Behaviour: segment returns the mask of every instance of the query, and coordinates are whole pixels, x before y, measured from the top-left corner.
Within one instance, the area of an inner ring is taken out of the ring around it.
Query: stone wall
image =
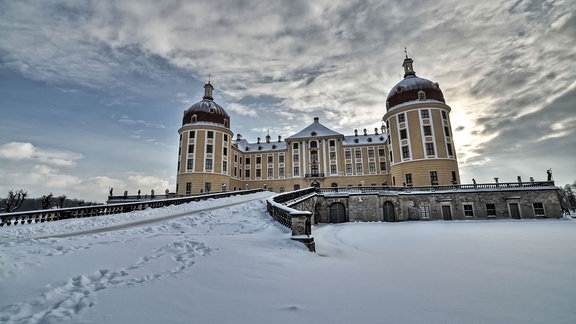
[[[319,194],[314,197],[299,203],[293,207],[300,210],[307,210],[313,212],[313,223],[329,223],[331,219],[331,206],[337,202],[344,206],[347,221],[386,221],[386,206],[389,213],[393,210],[393,218],[387,218],[396,221],[421,220],[435,220],[496,219],[519,218],[562,218],[562,212],[557,187],[545,187],[540,188],[513,189],[505,188],[474,190],[460,190],[429,192],[376,192],[362,193],[328,192]],[[490,207],[494,207],[495,215],[489,215]],[[543,213],[536,214],[539,210],[539,203],[543,208]],[[517,205],[518,214],[513,213]],[[469,216],[464,212],[467,207]]]

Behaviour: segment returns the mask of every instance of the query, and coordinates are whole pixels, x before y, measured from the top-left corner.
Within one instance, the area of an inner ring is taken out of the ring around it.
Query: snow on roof
[[[343,135],[328,128],[320,123],[319,122],[319,118],[315,117],[313,123],[305,128],[299,132],[287,138],[286,140],[290,140],[297,139],[315,137],[342,137]]]
[[[388,135],[386,134],[369,134],[365,135],[354,135],[344,136],[343,146],[364,145],[373,144],[383,144],[386,142]]]
[[[249,143],[244,139],[233,141],[233,144],[236,144],[239,150],[244,151],[262,151],[283,150],[287,150],[287,143],[283,141],[266,143],[267,142],[255,143]]]
[[[414,100],[407,101],[403,103],[396,105],[392,107],[387,111],[391,111],[394,110],[407,106],[412,105],[416,102],[420,104],[420,103],[427,104],[425,103],[432,104],[438,104],[447,105],[443,102],[438,100],[430,99],[422,100],[418,99],[414,99]]]

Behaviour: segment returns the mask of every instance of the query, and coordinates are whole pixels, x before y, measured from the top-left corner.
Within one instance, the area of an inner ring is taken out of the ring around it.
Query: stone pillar
[[[291,239],[301,242],[307,246],[311,252],[315,252],[315,244],[313,236],[311,234],[311,219],[312,213],[308,211],[295,211],[290,213],[291,221],[292,235]]]

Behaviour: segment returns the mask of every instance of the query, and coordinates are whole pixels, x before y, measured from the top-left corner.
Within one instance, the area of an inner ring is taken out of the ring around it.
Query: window
[[[318,161],[318,154],[316,150],[312,150],[314,151],[311,151],[310,156],[310,160],[313,161]]]
[[[409,147],[407,146],[402,146],[402,156],[405,160],[406,159],[410,158]]]
[[[429,111],[427,110],[421,110],[421,117],[424,118],[429,118]]]
[[[212,144],[208,144],[206,147],[206,153],[213,153],[213,146]]]
[[[206,159],[205,162],[205,169],[208,170],[212,170],[213,166],[212,164],[213,160],[211,159]]]
[[[207,138],[213,139],[214,137],[214,132],[212,131],[208,131],[207,134]]]
[[[295,162],[299,162],[299,155],[294,155],[293,158],[294,163]]]
[[[472,217],[474,216],[473,209],[473,205],[471,204],[463,204],[464,214],[465,217]]]
[[[248,169],[246,170],[245,171],[245,176],[246,178],[250,178],[250,170]]]
[[[356,163],[356,173],[358,174],[362,174],[363,170],[362,163]]]
[[[259,178],[261,177],[261,169],[256,169],[256,177]]]
[[[451,136],[449,127],[445,126],[444,129],[445,136],[449,137]]]
[[[380,169],[381,171],[385,171],[386,169],[386,162],[380,162]]]
[[[300,174],[299,170],[299,166],[295,166],[293,169],[294,176],[299,176]]]
[[[250,157],[246,157],[246,161],[245,159],[247,165],[250,165],[251,161],[251,158]]]
[[[534,212],[535,216],[543,216],[545,215],[545,211],[544,208],[543,203],[537,202],[535,203],[533,203]]]
[[[188,154],[190,154],[194,153],[194,144],[190,144],[189,146],[188,144]]]
[[[227,172],[227,161],[223,161],[222,167],[222,171],[225,172]]]
[[[430,217],[430,207],[428,206],[421,206],[420,209],[421,218],[424,219],[429,219]]]
[[[446,119],[445,120],[447,119],[447,115],[445,111],[441,111],[442,119]]]
[[[356,150],[355,152],[355,156],[358,160],[358,158],[362,158],[361,150]]]
[[[226,147],[224,147],[223,150],[223,156],[227,156],[228,155],[228,151]]]
[[[437,171],[430,171],[430,181],[431,185],[438,185],[438,178]]]
[[[369,162],[369,172],[371,173],[375,173],[376,171],[375,162]]]
[[[228,140],[228,135],[226,134],[223,135],[223,139],[226,143]]]
[[[293,149],[296,150],[299,148],[299,143],[293,143]]]
[[[284,177],[285,175],[285,168],[283,167],[279,167],[279,177]]]
[[[273,163],[273,156],[271,155],[270,154],[267,158],[267,162],[270,164]]]
[[[424,91],[423,90],[419,90],[421,91],[418,91],[418,99],[421,100],[426,100],[426,95]]]
[[[403,139],[407,139],[407,130],[405,129],[401,129],[400,132],[400,138]]]
[[[349,150],[345,151],[345,159],[351,159],[351,152],[352,151]]]
[[[447,143],[447,151],[449,156],[452,157],[453,155],[452,147],[451,143]]]
[[[195,131],[190,131],[189,134],[189,138],[191,139],[195,138]]]
[[[317,141],[311,141],[310,143],[310,147],[313,148],[317,148]]]
[[[331,164],[333,165],[330,165],[330,173],[333,174],[337,174],[337,166],[335,164]]]
[[[398,122],[400,123],[405,122],[405,115],[406,114],[402,113],[398,115]]]
[[[330,152],[330,160],[336,160],[336,152]]]
[[[406,185],[411,186],[412,184],[412,174],[408,173],[409,174],[405,174]]]
[[[191,182],[187,182],[186,185],[186,195],[190,195],[191,193],[192,188],[192,184]]]
[[[352,174],[352,164],[346,164],[345,166],[346,170],[346,174]]]
[[[209,182],[205,182],[204,185],[204,191],[206,192],[210,192],[211,190],[211,183]]]
[[[381,157],[385,156],[385,150],[383,149],[378,149],[378,155]]]
[[[369,149],[368,152],[368,157],[370,158],[374,158],[374,151],[373,149]]]
[[[431,155],[435,155],[434,144],[432,143],[427,143],[425,144],[426,148],[426,154],[430,156]]]
[[[334,147],[336,142],[334,141],[336,140],[330,140],[329,142],[329,146],[332,147]]]
[[[261,164],[261,157],[257,156],[259,157],[256,157],[256,164]]]
[[[423,125],[424,135],[426,136],[430,136],[432,135],[431,126],[429,125],[425,125],[424,127]]]
[[[486,204],[486,213],[488,217],[495,217],[496,215],[496,211],[495,204]]]
[[[187,162],[187,170],[192,170],[193,168],[193,164],[194,160],[192,159],[188,159]]]
[[[279,161],[277,162],[282,163],[286,162],[285,161],[285,156],[283,155],[279,155]]]
[[[197,122],[197,115],[193,115],[191,118],[191,122],[193,123]]]
[[[456,183],[456,173],[455,171],[451,171],[451,175],[452,179],[451,181],[454,183]]]
[[[274,174],[273,173],[273,168],[269,168],[267,169],[268,177],[269,178],[273,178]]]

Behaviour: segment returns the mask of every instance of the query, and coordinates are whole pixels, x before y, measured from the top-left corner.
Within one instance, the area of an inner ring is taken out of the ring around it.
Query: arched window
[[[192,115],[191,120],[192,124],[193,123],[197,122],[197,115],[193,114],[195,115]]]

